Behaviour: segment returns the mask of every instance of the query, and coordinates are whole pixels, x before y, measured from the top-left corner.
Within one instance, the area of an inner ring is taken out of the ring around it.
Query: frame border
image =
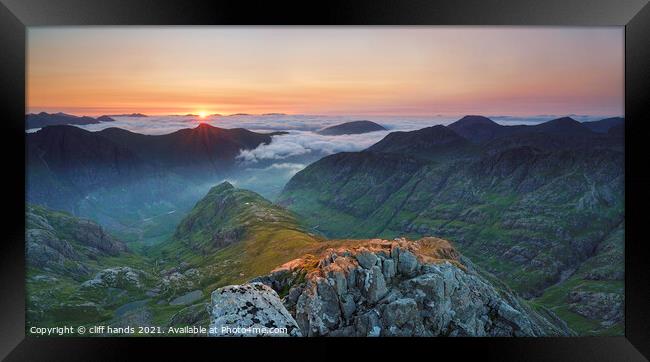
[[[224,348],[237,348],[246,357],[252,350],[270,353],[279,350],[305,349],[312,354],[320,352],[331,354],[336,345],[345,345],[361,352],[365,356],[402,345],[440,355],[446,350],[455,358],[479,351],[481,358],[505,360],[646,360],[650,354],[650,273],[646,264],[650,256],[643,244],[645,210],[650,202],[650,177],[643,173],[650,116],[646,106],[650,97],[650,8],[647,0],[552,0],[543,2],[531,0],[465,0],[461,4],[451,1],[404,0],[399,2],[389,0],[282,3],[258,0],[231,1],[183,0],[0,0],[0,90],[3,95],[0,107],[3,117],[4,142],[0,143],[11,176],[4,179],[10,188],[5,237],[0,254],[0,357],[9,360],[40,359],[93,360],[122,358],[128,350],[176,352],[187,359],[187,353],[202,350],[221,353]],[[24,181],[24,142],[26,34],[27,27],[63,25],[545,25],[578,26],[625,26],[625,70],[626,166],[625,321],[625,337],[526,338],[384,339],[338,339],[262,340],[173,338],[174,345],[164,338],[47,338],[25,337]],[[16,156],[16,148],[22,148],[23,158]],[[191,347],[178,349],[176,341]]]

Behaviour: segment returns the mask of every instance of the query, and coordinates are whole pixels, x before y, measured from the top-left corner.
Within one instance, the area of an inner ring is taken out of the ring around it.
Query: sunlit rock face
[[[247,288],[243,294],[257,314],[269,303],[264,297],[255,301],[248,297],[248,290],[259,288],[261,282],[273,288],[283,296],[280,316],[286,311],[293,317],[302,336],[532,336],[565,335],[572,332],[554,324],[524,305],[510,291],[499,288],[480,275],[468,261],[464,260],[447,241],[435,238],[425,238],[415,241],[402,239],[357,241],[341,247],[328,249],[318,257],[308,255],[285,264],[266,276],[255,279],[255,283],[230,288]],[[218,290],[213,296],[213,320],[228,319],[230,324],[249,325],[253,315],[242,308],[229,311],[223,308]],[[273,303],[271,311],[281,307]]]

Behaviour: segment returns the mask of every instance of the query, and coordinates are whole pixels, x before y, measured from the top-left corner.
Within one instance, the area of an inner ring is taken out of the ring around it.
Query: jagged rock
[[[398,336],[420,335],[423,331],[424,326],[422,324],[418,315],[419,314],[417,302],[411,298],[400,298],[386,305],[383,309],[382,316],[383,329],[387,330],[387,334]]]
[[[366,293],[369,303],[375,303],[379,301],[388,291],[386,284],[386,282],[381,270],[378,266],[373,266],[369,273],[368,282],[364,289]]]
[[[404,251],[402,252],[398,252],[398,269],[399,273],[404,275],[409,276],[413,275],[418,267],[418,263],[417,259],[414,254],[408,251]]]
[[[228,286],[218,289],[211,294],[211,310],[209,336],[301,336],[300,331],[295,320],[287,310],[274,290],[261,283],[254,282],[249,284]]]
[[[531,336],[564,335],[566,331],[522,304],[510,291],[494,286],[475,271],[475,267],[468,268],[462,263],[458,254],[444,239],[425,238],[415,241],[400,239],[394,241],[372,240],[359,245],[327,250],[321,257],[318,267],[307,272],[302,281],[292,285],[288,296],[294,299],[299,295],[295,304],[285,297],[285,304],[294,316],[302,334],[306,336]],[[279,268],[284,274],[301,272],[301,263],[293,261]],[[268,285],[274,285],[273,278],[266,278]],[[376,255],[375,263],[370,260],[369,253]]]
[[[368,269],[369,269],[374,266],[377,261],[377,256],[373,253],[370,252],[366,250],[363,251],[356,255],[356,258],[358,262],[363,268]]]

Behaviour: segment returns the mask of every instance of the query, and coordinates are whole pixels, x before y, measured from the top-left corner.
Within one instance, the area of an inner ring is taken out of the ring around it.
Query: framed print
[[[341,348],[372,353],[399,348],[479,353],[487,359],[526,360],[645,360],[648,355],[648,276],[642,231],[648,197],[645,152],[650,7],[644,1],[550,2],[338,2],[290,5],[269,2],[189,1],[2,1],[1,54],[7,176],[7,237],[3,246],[3,357],[10,359],[122,359],[127,349],[163,352],[194,348],[278,356],[279,351],[330,351]]]

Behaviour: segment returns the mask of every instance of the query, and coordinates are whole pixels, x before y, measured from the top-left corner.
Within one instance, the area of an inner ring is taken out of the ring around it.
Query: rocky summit
[[[461,257],[447,240],[430,237],[412,241],[401,238],[390,241],[380,239],[342,242],[342,246],[328,249],[319,256],[307,255],[284,264],[265,276],[254,279],[251,283],[219,289],[212,294],[211,326],[219,332],[225,327],[245,329],[256,326],[286,326],[289,335],[316,336],[542,336],[571,334],[571,331],[553,318],[547,319],[528,307],[506,288],[493,284],[468,261]]]

